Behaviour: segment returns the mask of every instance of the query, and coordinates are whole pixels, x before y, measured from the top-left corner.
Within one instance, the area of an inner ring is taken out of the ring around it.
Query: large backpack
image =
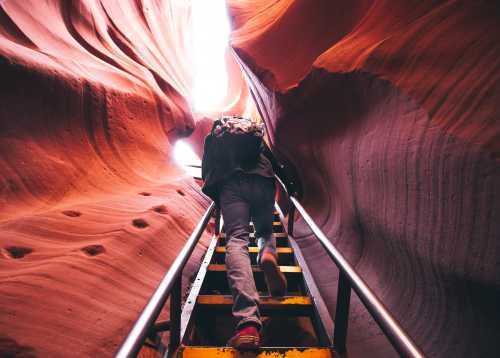
[[[264,132],[264,128],[263,124],[258,123],[250,119],[237,116],[224,116],[214,122],[212,129],[212,134],[220,143],[225,150],[230,150],[234,152],[236,158],[243,164],[250,164],[259,158],[262,148],[261,149]]]

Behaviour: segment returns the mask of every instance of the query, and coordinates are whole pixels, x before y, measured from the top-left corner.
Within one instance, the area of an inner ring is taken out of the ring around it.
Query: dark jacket
[[[205,139],[202,163],[202,178],[204,182],[202,190],[205,194],[209,196],[217,203],[218,201],[218,187],[221,182],[236,172],[240,171],[249,174],[259,175],[273,178],[276,172],[279,176],[283,171],[281,167],[265,142],[249,136],[233,135],[225,135],[220,138],[210,133]],[[250,148],[256,144],[258,148],[254,151],[256,155],[250,156],[243,154],[237,148],[242,146]]]

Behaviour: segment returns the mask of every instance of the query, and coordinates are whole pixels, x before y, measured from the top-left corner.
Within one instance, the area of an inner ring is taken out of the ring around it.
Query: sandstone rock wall
[[[189,56],[183,45],[184,33],[189,22],[189,6],[180,3],[147,1],[16,1],[0,1],[0,349],[0,356],[76,357],[107,357],[113,354],[210,202],[199,192],[199,186],[174,163],[171,153],[175,139],[190,134],[196,125],[189,103],[192,82]],[[208,239],[206,234],[184,273],[185,287],[199,263]]]
[[[230,2],[236,26],[231,42],[246,74],[248,82],[270,133],[274,148],[296,167],[303,189],[302,202],[323,230],[346,256],[426,354],[433,357],[464,356],[492,356],[498,354],[500,332],[498,303],[500,299],[499,242],[500,187],[498,102],[500,93],[498,7],[489,1],[404,1],[314,1],[248,2],[235,0]],[[387,356],[392,354],[379,330],[356,298],[352,307],[348,345],[355,356]],[[300,218],[296,234],[332,313],[335,307],[337,272]]]

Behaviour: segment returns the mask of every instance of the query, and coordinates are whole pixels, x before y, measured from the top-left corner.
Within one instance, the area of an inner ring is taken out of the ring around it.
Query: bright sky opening
[[[183,167],[183,169],[191,175],[197,177],[201,177],[201,169],[197,168],[190,167],[190,165],[201,166],[201,161],[200,159],[189,144],[182,140],[177,140],[174,146],[173,152],[174,158],[177,163]]]
[[[189,46],[193,52],[194,77],[193,100],[194,111],[200,112],[214,110],[221,104],[225,97],[228,89],[228,76],[225,58],[225,53],[228,47],[230,28],[226,4],[225,0],[192,0],[192,42]]]

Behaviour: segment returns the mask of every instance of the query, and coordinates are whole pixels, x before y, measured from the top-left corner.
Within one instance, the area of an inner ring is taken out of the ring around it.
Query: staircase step
[[[220,264],[212,264],[207,267],[207,273],[206,280],[203,284],[201,292],[208,295],[216,294],[225,295],[230,293],[227,277],[227,270],[226,265]],[[287,291],[289,296],[300,296],[305,293],[304,278],[300,266],[287,266],[279,266],[281,272],[283,272],[286,278],[288,285]],[[252,266],[253,276],[257,290],[262,296],[267,296],[269,293],[262,269],[257,265]]]
[[[310,306],[312,302],[309,296],[284,296],[282,297],[260,297],[259,300],[260,301],[259,306],[298,305],[304,306],[305,305]],[[197,301],[198,304],[203,305],[227,305],[232,306],[233,303],[232,296],[224,295],[199,295]]]
[[[284,227],[283,224],[279,221],[273,221],[272,224],[273,232],[280,232],[280,233],[284,231]],[[250,222],[249,225],[250,229],[252,232],[256,230],[255,229],[253,222]]]
[[[279,232],[277,233],[273,233],[274,238],[275,236],[276,242],[276,246],[279,247],[287,247],[289,246],[288,237],[287,233],[283,232]],[[221,246],[225,246],[226,244],[226,235],[225,233],[221,233],[220,235],[219,233],[219,245]],[[249,238],[249,246],[256,246],[255,233],[250,233]]]
[[[309,296],[293,296],[275,297],[265,296],[259,298],[259,311],[264,316],[269,316],[275,314],[286,314],[290,316],[300,316],[307,315],[312,312],[312,302]],[[200,309],[209,309],[212,311],[225,312],[230,313],[233,303],[232,297],[228,295],[200,295],[197,300],[197,304]]]
[[[294,258],[293,249],[289,247],[277,247],[276,251],[278,258],[278,264],[281,266],[285,266],[294,265]],[[226,247],[224,246],[217,246],[211,263],[216,264],[225,264]],[[250,247],[248,248],[252,265],[257,265],[257,258],[259,250],[257,247]]]
[[[264,347],[260,348],[257,354],[252,352],[239,352],[233,348],[225,347],[206,347],[184,346],[180,348],[180,357],[187,358],[197,358],[201,357],[208,358],[285,358],[307,358],[311,357],[320,358],[330,358],[335,357],[329,348],[294,347]]]
[[[298,266],[279,266],[281,272],[286,273],[301,273],[302,271],[300,267]],[[208,266],[208,271],[226,272],[226,265],[220,264],[212,264]],[[260,267],[256,266],[252,266],[252,271],[255,272],[260,272],[262,271]]]
[[[294,250],[288,247],[278,247],[277,249],[276,247],[276,252],[278,255],[283,254],[292,254]],[[226,247],[224,246],[219,246],[217,247],[216,248],[216,253],[225,253],[226,251]],[[256,247],[249,247],[249,253],[253,253],[255,254],[259,252],[259,249]]]
[[[209,295],[212,294],[221,294],[225,295],[230,293],[228,283],[226,267],[222,264],[212,264],[208,266],[207,274],[201,289],[201,293]],[[300,295],[305,292],[302,271],[300,267],[289,265],[284,265],[279,268],[284,274],[287,280],[287,291],[291,295]],[[268,295],[268,290],[262,270],[256,266],[252,266],[256,289],[264,295]]]
[[[288,237],[287,233],[283,232],[279,232],[277,233],[273,233],[273,236],[277,238],[282,237],[288,238],[286,237]],[[219,238],[225,238],[226,236],[227,235],[223,232],[219,234]],[[249,234],[250,238],[255,238],[255,232],[254,234],[253,232]]]

